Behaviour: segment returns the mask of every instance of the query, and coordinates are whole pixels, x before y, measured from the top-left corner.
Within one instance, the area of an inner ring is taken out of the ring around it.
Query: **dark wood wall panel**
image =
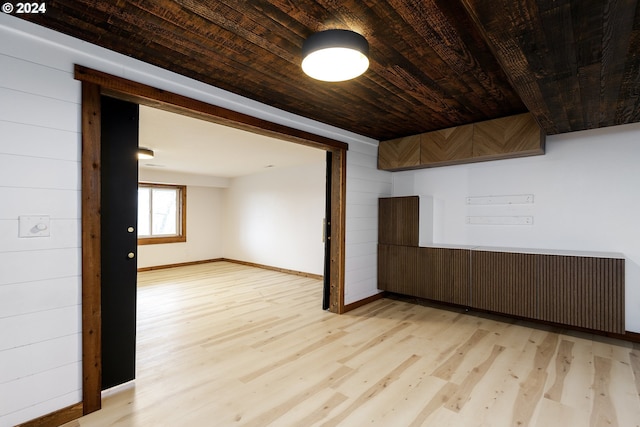
[[[470,250],[456,249],[434,248],[419,247],[419,264],[418,279],[421,284],[418,296],[424,298],[467,306],[471,304],[470,292],[471,254]]]
[[[463,4],[478,27],[524,103],[548,135],[621,124],[637,121],[638,111],[639,61],[637,53],[640,47],[639,29],[640,9],[638,0],[556,0],[552,1],[534,0],[462,0]],[[636,93],[628,92],[633,87]]]
[[[575,257],[571,256],[539,256],[540,268],[540,320],[572,325],[585,328],[620,333],[624,333],[624,259]]]
[[[382,244],[386,244],[412,246],[418,246],[419,238],[419,196],[410,196],[407,197],[379,198],[378,242]]]
[[[536,255],[517,253],[478,251],[472,251],[472,282],[471,291],[473,307],[486,310],[526,317],[535,318],[537,314]]]

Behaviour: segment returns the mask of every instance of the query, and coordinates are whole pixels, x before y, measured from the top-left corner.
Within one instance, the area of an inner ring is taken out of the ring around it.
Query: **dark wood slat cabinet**
[[[539,265],[539,298],[540,304],[539,319],[552,322],[578,326],[583,328],[624,333],[624,285],[625,259],[575,256],[560,256],[544,255],[537,258]]]
[[[378,247],[378,288],[387,290],[401,294],[422,297],[421,294],[424,287],[418,276],[419,267],[417,247],[394,245],[388,245],[380,244]]]
[[[419,247],[418,251],[419,263],[418,276],[420,283],[425,284],[421,297],[444,302],[467,306],[471,305],[471,294],[468,284],[471,268],[469,250],[425,247]]]
[[[407,197],[400,197],[380,198],[378,205],[379,218],[385,218],[385,221],[379,221],[378,226],[378,242],[384,244],[388,244],[410,246],[418,246],[419,242],[419,196],[409,196]]]
[[[391,198],[380,199],[380,240],[378,246],[378,288],[386,291],[493,312],[606,332],[625,333],[624,293],[625,289],[625,258],[619,254],[498,248],[474,246],[464,247],[418,247],[418,203],[408,202],[419,197],[414,196],[395,201]],[[387,223],[390,217],[398,223],[392,226]],[[406,213],[407,227],[403,228]],[[415,233],[415,238],[410,238],[410,233]],[[410,240],[410,245],[402,243]]]
[[[471,307],[507,314],[531,318],[537,318],[537,306],[538,302],[536,260],[537,255],[519,253],[472,251],[471,262],[473,266],[470,284],[472,298]]]
[[[378,288],[391,292],[466,306],[470,306],[470,289],[468,285],[470,269],[469,251],[461,249],[431,248],[378,244]]]

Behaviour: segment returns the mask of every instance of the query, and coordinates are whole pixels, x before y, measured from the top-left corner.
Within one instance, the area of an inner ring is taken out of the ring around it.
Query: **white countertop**
[[[543,255],[574,256],[583,257],[625,259],[624,254],[616,252],[592,251],[571,250],[532,248],[496,247],[487,246],[469,245],[442,244],[421,245],[420,247],[453,249],[462,249],[478,251],[517,253]]]

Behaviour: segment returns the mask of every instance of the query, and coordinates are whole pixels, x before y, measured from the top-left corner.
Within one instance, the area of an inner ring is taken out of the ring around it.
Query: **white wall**
[[[436,243],[619,252],[626,256],[626,330],[640,333],[640,228],[637,223],[640,215],[640,123],[546,137],[546,155],[541,156],[394,173],[394,195],[425,194],[434,197],[434,239]],[[467,196],[514,195],[534,194],[533,205],[468,206],[465,201]],[[469,225],[465,222],[467,216],[533,216],[533,226],[503,226]]]
[[[322,221],[325,215],[325,195],[326,171],[325,152],[318,149],[318,159],[316,163],[293,167],[268,169],[261,173],[232,179],[225,195],[225,257],[287,269],[322,275],[324,262],[324,244],[322,240]]]
[[[378,198],[391,196],[392,190],[391,173],[377,170],[377,144],[351,144],[347,156],[346,254],[345,277],[345,304],[355,302],[378,293],[377,284]]]
[[[372,209],[377,187],[386,179],[386,185],[390,185],[391,175],[377,172],[371,160],[376,141],[324,124],[279,110],[52,31],[6,14],[0,14],[0,164],[0,339],[0,426],[11,426],[81,401],[80,332],[80,134],[80,84],[73,79],[73,65],[78,64],[277,123],[349,143],[348,165],[358,165],[357,173],[348,176],[347,191],[353,199],[347,201],[347,223],[357,227],[365,205]],[[376,293],[375,262],[371,263],[372,237],[365,236],[376,228],[367,223],[355,236],[347,236],[347,274],[346,291],[349,300]],[[30,214],[51,215],[51,238],[33,240],[17,239],[17,216]]]
[[[223,197],[224,189],[208,187],[192,186],[187,186],[187,208],[186,241],[174,243],[138,245],[138,268],[167,265],[171,264],[214,259],[223,257],[224,253],[223,221]]]
[[[140,181],[158,183],[166,183],[182,185],[187,185],[186,227],[187,237],[186,242],[163,244],[139,245],[138,250],[137,266],[140,268],[220,258],[224,256],[223,218],[224,206],[223,195],[226,190],[222,188],[207,186],[190,185],[191,181],[200,182],[200,177],[194,176],[190,179],[183,174],[175,174],[166,172],[156,173],[149,173],[144,170],[140,170]]]
[[[80,298],[80,266],[79,115],[80,87],[68,70],[61,70],[19,59],[6,52],[14,40],[1,32],[0,37],[0,155],[0,426],[8,426],[81,401]],[[18,219],[19,215],[50,215],[50,237],[18,238]]]

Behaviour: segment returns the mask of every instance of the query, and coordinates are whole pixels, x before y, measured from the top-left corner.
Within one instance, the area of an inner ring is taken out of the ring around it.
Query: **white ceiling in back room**
[[[140,105],[140,125],[139,146],[148,148],[154,151],[155,155],[153,159],[140,161],[140,167],[144,169],[157,169],[185,173],[230,178],[258,173],[273,168],[283,168],[325,161],[325,151],[217,124],[162,110]]]

